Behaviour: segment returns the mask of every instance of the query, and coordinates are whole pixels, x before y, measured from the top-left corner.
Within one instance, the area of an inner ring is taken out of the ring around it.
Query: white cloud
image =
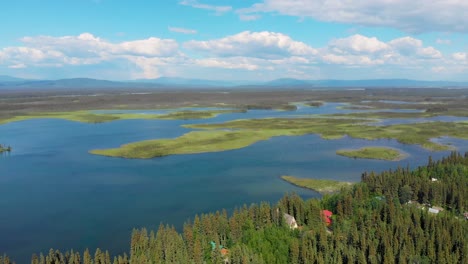
[[[77,36],[71,36],[55,37],[49,36],[25,37],[21,39],[24,46],[16,47],[8,47],[0,50],[0,63],[5,63],[9,64],[9,68],[16,69],[31,67],[58,67],[73,66],[96,65],[106,62],[126,61],[131,63],[140,68],[144,75],[148,77],[154,78],[158,77],[158,66],[163,63],[142,63],[147,59],[153,59],[162,61],[166,58],[178,57],[180,54],[178,44],[175,40],[154,38],[116,43],[109,42],[93,35],[89,33],[84,33]]]
[[[233,57],[235,58],[215,58],[199,59],[195,60],[195,64],[204,67],[216,68],[233,69],[242,69],[251,71],[256,70],[258,70],[260,67],[252,62],[249,58],[237,57]]]
[[[305,43],[292,40],[289,36],[280,33],[270,32],[255,32],[245,31],[238,34],[219,39],[206,41],[190,41],[185,43],[184,47],[192,50],[204,52],[212,55],[224,57],[240,56],[264,58],[277,58],[291,56],[310,56],[318,53],[315,49],[305,44]]]
[[[178,44],[175,40],[167,39],[161,39],[152,37],[147,39],[143,40],[130,41],[112,45],[112,53],[119,55],[123,54],[128,55],[142,56],[151,57],[169,57],[177,54],[178,50]]]
[[[391,47],[404,56],[413,57],[433,58],[434,59],[442,58],[441,52],[430,46],[428,47],[423,47],[423,43],[421,40],[410,37],[405,37],[401,38],[395,39],[388,43]]]
[[[154,37],[142,40],[123,42],[115,44],[101,39],[89,33],[84,33],[77,36],[54,37],[50,36],[28,37],[22,38],[22,42],[28,46],[32,46],[37,49],[44,50],[51,50],[61,52],[67,56],[86,57],[101,57],[111,55],[126,55],[131,54],[139,56],[158,57],[171,56],[177,53],[178,49],[178,44],[175,40],[154,38]]]
[[[183,28],[177,27],[168,27],[168,30],[172,32],[180,33],[185,34],[197,34],[197,31],[192,29]]]
[[[244,15],[249,15],[267,12],[272,12],[290,16],[307,17],[322,21],[347,23],[367,26],[390,27],[413,33],[438,31],[445,32],[468,32],[468,1],[464,0],[414,0],[410,1],[406,0],[384,0],[382,1],[370,0],[264,0],[262,2],[255,4],[248,8],[238,10],[237,13]]]
[[[374,53],[384,51],[389,49],[388,45],[380,41],[375,37],[371,37],[371,38],[357,34],[347,38],[337,39],[331,42],[330,45],[335,49],[341,51],[347,51],[351,53],[358,53],[356,54],[365,53]]]
[[[430,69],[435,73],[440,73],[446,71],[446,68],[442,66],[435,66]]]
[[[254,21],[259,19],[262,17],[259,15],[253,15],[239,14],[239,19],[243,21]]]
[[[447,39],[442,39],[438,38],[436,41],[437,44],[450,45],[452,43],[451,40]]]
[[[77,74],[76,69],[87,69],[84,76],[91,76],[108,79],[109,73],[117,72],[109,78],[117,79],[144,78],[157,78],[161,76],[175,76],[212,79],[227,76],[240,79],[247,78],[279,78],[283,77],[300,78],[404,78],[425,79],[435,77],[442,79],[446,76],[456,76],[464,81],[468,75],[468,54],[464,52],[445,54],[431,46],[426,45],[419,39],[412,37],[403,37],[388,41],[383,41],[375,37],[355,34],[345,38],[331,39],[329,43],[321,47],[312,47],[285,34],[274,32],[252,32],[247,31],[217,39],[193,40],[181,44],[171,39],[150,38],[123,42],[111,42],[88,33],[72,36],[54,37],[50,36],[24,37],[21,46],[0,48],[0,70],[5,73],[14,72],[24,75],[36,74],[38,70],[50,68],[51,75],[61,71],[70,74]],[[184,54],[184,49],[191,51]]]
[[[325,63],[335,64],[354,65],[360,65],[364,66],[369,65],[376,65],[383,64],[386,62],[382,59],[372,59],[371,57],[363,55],[361,56],[357,56],[353,55],[349,56],[343,56],[332,54],[327,54],[322,57],[322,58]]]
[[[468,59],[468,53],[462,52],[452,53],[452,58],[457,61],[463,62],[464,61],[466,62]]]
[[[21,64],[17,64],[8,66],[9,68],[14,69],[22,69],[28,67],[24,64],[20,63]]]
[[[346,38],[336,39],[330,41],[327,47],[320,49],[320,54],[323,62],[331,64],[354,65],[368,66],[369,65],[398,65],[401,67],[413,67],[416,65],[422,65],[431,61],[441,61],[443,57],[442,53],[436,49],[430,46],[425,46],[421,40],[410,37],[405,37],[392,40],[388,42],[379,41],[376,37],[368,37],[360,35],[354,35]]]
[[[223,13],[228,12],[232,10],[232,7],[230,6],[220,6],[204,4],[197,2],[199,1],[193,0],[186,0],[178,2],[181,5],[190,6],[194,8],[201,9],[209,10],[214,11],[219,15]]]

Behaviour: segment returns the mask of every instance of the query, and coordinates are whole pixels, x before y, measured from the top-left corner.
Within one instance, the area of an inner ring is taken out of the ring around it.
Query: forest
[[[286,194],[277,204],[261,203],[242,206],[229,213],[225,210],[196,216],[185,223],[182,230],[177,230],[173,226],[161,224],[158,230],[135,229],[132,234],[129,252],[114,257],[107,251],[101,249],[78,251],[61,251],[52,249],[48,252],[32,254],[31,264],[69,264],[184,263],[230,263],[234,264],[263,263],[381,263],[468,263],[468,227],[466,202],[468,198],[468,153],[462,154],[453,152],[448,156],[438,161],[428,160],[427,165],[415,169],[399,168],[380,173],[364,172],[360,183],[341,189],[338,193],[325,195],[320,199],[304,200],[296,194]],[[15,263],[4,254],[0,259],[0,264]],[[292,225],[290,216],[294,217],[297,225]],[[323,214],[332,211],[331,219]]]

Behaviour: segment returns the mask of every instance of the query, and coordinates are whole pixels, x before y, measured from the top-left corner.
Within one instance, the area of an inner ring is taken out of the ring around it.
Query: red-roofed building
[[[331,218],[333,214],[331,211],[327,210],[322,210],[321,213],[322,217],[328,227],[329,226],[332,224],[332,220]]]

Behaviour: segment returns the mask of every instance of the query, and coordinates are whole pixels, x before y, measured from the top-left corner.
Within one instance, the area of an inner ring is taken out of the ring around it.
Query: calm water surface
[[[135,227],[145,227],[155,230],[161,222],[174,224],[179,229],[185,220],[199,213],[214,211],[223,208],[230,210],[237,206],[262,201],[276,202],[285,192],[296,192],[305,198],[321,196],[315,192],[295,187],[278,178],[287,174],[302,177],[335,179],[355,182],[359,181],[361,173],[366,170],[380,171],[410,164],[414,167],[426,163],[429,154],[438,159],[449,152],[429,152],[417,146],[401,144],[393,140],[380,140],[370,141],[347,138],[336,140],[323,140],[316,135],[293,137],[278,137],[263,141],[246,148],[224,152],[173,156],[146,160],[110,158],[87,154],[90,149],[115,147],[125,143],[148,139],[177,137],[189,131],[179,125],[193,123],[221,122],[241,118],[285,117],[309,114],[347,113],[351,110],[336,109],[342,104],[327,104],[318,108],[300,106],[296,112],[255,110],[244,113],[224,114],[212,119],[202,120],[126,120],[100,124],[87,124],[51,119],[32,120],[12,123],[0,126],[0,143],[12,145],[14,152],[0,156],[0,252],[6,252],[19,263],[28,263],[32,253],[41,251],[46,252],[50,248],[83,250],[87,247],[109,249],[113,255],[128,251],[131,230]],[[409,158],[396,162],[351,159],[335,155],[335,151],[342,148],[352,148],[373,145],[386,146],[398,148],[409,154]],[[468,151],[468,141],[449,138],[434,139],[455,146],[461,151]]]

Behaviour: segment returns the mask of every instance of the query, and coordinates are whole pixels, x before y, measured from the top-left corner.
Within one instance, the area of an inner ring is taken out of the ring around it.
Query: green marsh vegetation
[[[114,157],[133,158],[138,158],[145,159],[165,156],[177,154],[190,154],[212,152],[217,152],[242,148],[250,145],[256,142],[270,138],[270,136],[265,134],[248,131],[239,132],[237,131],[229,131],[218,130],[214,131],[196,131],[190,132],[180,137],[172,139],[167,139],[149,140],[126,144],[114,149],[98,149],[89,151],[92,154]]]
[[[177,120],[202,119],[206,119],[215,117],[218,115],[228,113],[242,113],[246,110],[236,109],[231,110],[212,110],[194,111],[186,110],[171,112],[164,114],[149,114],[127,113],[95,113],[91,111],[83,110],[84,111],[61,112],[30,113],[3,119],[0,119],[0,125],[12,122],[34,119],[43,119],[47,118],[60,119],[85,123],[100,123],[118,120],[141,119]]]
[[[274,103],[265,103],[261,104],[257,104],[243,105],[232,106],[240,109],[249,110],[268,110],[287,111],[293,111],[297,110],[297,106],[293,104],[287,103],[288,104]]]
[[[317,101],[312,101],[304,103],[304,105],[312,107],[319,107],[323,105],[324,103],[325,102]]]
[[[341,190],[342,188],[349,187],[353,184],[352,183],[325,179],[302,178],[291,176],[280,176],[285,181],[297,186],[313,190],[318,192],[322,194],[327,194],[336,192]]]
[[[406,155],[402,153],[396,149],[384,147],[364,147],[359,149],[344,149],[336,151],[336,154],[347,157],[354,158],[371,159],[375,159],[393,161],[398,161],[406,158]]]
[[[431,141],[431,139],[446,136],[464,139],[468,139],[468,122],[434,122],[380,126],[375,126],[368,124],[369,120],[332,117],[312,117],[310,118],[274,118],[238,120],[215,124],[204,124],[184,125],[184,127],[202,130],[189,133],[177,138],[168,139],[151,140],[127,144],[115,149],[94,150],[90,152],[94,154],[116,157],[137,158],[148,158],[164,156],[175,154],[185,154],[224,151],[245,147],[262,140],[267,140],[276,136],[297,136],[309,134],[318,134],[325,139],[337,139],[346,136],[367,140],[384,139],[394,139],[403,144],[415,144],[432,151],[451,150],[450,146],[442,145]]]
[[[393,118],[427,118],[439,116],[453,116],[464,117],[468,116],[468,111],[462,110],[451,110],[446,112],[432,111],[410,112],[391,112],[387,111],[373,112],[361,112],[344,114],[340,114],[324,115],[327,116],[343,117],[356,118],[382,119]]]

